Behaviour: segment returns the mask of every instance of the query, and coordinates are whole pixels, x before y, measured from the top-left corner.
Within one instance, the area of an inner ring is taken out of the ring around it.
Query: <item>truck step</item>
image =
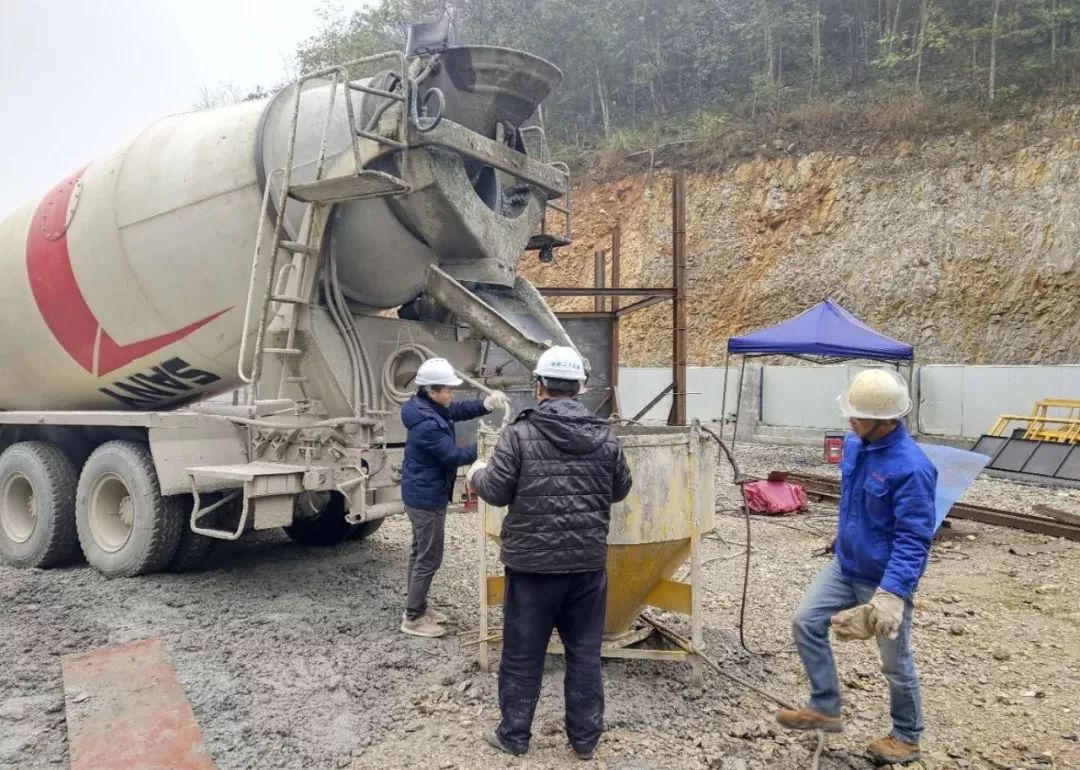
[[[303,254],[307,256],[316,256],[318,253],[318,249],[299,242],[286,240],[281,242],[280,247],[292,252]]]
[[[411,187],[399,178],[383,172],[371,170],[364,170],[355,175],[327,179],[291,186],[289,192],[290,196],[301,201],[320,204],[327,204],[398,195],[411,191]]]
[[[265,462],[256,461],[248,463],[227,465],[191,467],[185,470],[190,476],[238,482],[252,481],[257,478],[273,476],[285,476],[295,474],[302,474],[307,471],[308,467],[281,463]]]

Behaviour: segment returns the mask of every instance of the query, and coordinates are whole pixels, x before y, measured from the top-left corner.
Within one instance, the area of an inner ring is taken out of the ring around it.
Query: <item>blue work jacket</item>
[[[836,556],[843,574],[853,580],[878,585],[883,589],[904,598],[912,597],[926,567],[930,548],[935,531],[935,494],[937,470],[901,424],[892,432],[880,440],[867,444],[852,433],[847,434],[841,466],[842,486],[836,544]]]
[[[440,406],[423,395],[416,394],[403,405],[401,415],[407,434],[402,475],[402,498],[405,505],[414,508],[439,511],[446,508],[451,498],[458,467],[473,463],[477,456],[476,446],[457,447],[453,422],[474,419],[489,413],[480,400],[454,402],[448,407]]]

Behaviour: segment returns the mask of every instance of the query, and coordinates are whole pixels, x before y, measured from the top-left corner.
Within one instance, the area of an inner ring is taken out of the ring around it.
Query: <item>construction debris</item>
[[[71,770],[214,770],[215,765],[204,744],[198,724],[160,639],[149,639],[61,658],[67,702],[67,724]]]

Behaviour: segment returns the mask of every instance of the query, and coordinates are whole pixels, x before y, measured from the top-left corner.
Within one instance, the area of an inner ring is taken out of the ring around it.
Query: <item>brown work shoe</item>
[[[777,722],[786,728],[798,730],[809,730],[820,729],[826,732],[838,733],[843,731],[843,721],[841,716],[829,716],[810,708],[802,708],[797,710],[780,709],[776,713]]]
[[[445,614],[429,606],[424,613],[425,616],[435,623],[442,624],[449,622],[449,617]]]
[[[909,744],[890,735],[872,743],[866,748],[872,761],[876,765],[900,764],[905,765],[919,760],[921,755],[918,744]]]
[[[403,614],[400,629],[403,633],[415,636],[429,638],[435,638],[440,637],[446,634],[446,630],[440,625],[432,620],[426,615],[422,615],[418,618],[414,620],[410,620]]]

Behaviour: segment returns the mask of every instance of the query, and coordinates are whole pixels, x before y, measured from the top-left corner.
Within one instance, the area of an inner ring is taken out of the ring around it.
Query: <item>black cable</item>
[[[695,649],[692,643],[666,626],[644,614],[640,618],[656,629],[660,634],[691,654],[696,656],[703,661],[718,674],[774,702],[784,709],[793,710],[797,708],[794,704],[762,687],[724,670],[714,659],[702,652]],[[821,756],[825,746],[825,732],[819,729],[814,731],[817,738],[816,747],[811,757],[811,762],[808,770],[818,770]]]
[[[745,635],[745,618],[748,601],[748,592],[750,576],[752,543],[751,520],[750,512],[745,490],[745,484],[752,479],[744,477],[731,451],[718,435],[708,427],[701,426],[703,431],[709,435],[716,441],[732,468],[734,476],[734,483],[738,486],[742,499],[742,510],[744,515],[746,535],[746,545],[743,582],[740,605],[738,625],[740,646],[748,653],[768,658],[789,650],[790,643],[771,651],[760,651],[752,649],[747,643]]]

